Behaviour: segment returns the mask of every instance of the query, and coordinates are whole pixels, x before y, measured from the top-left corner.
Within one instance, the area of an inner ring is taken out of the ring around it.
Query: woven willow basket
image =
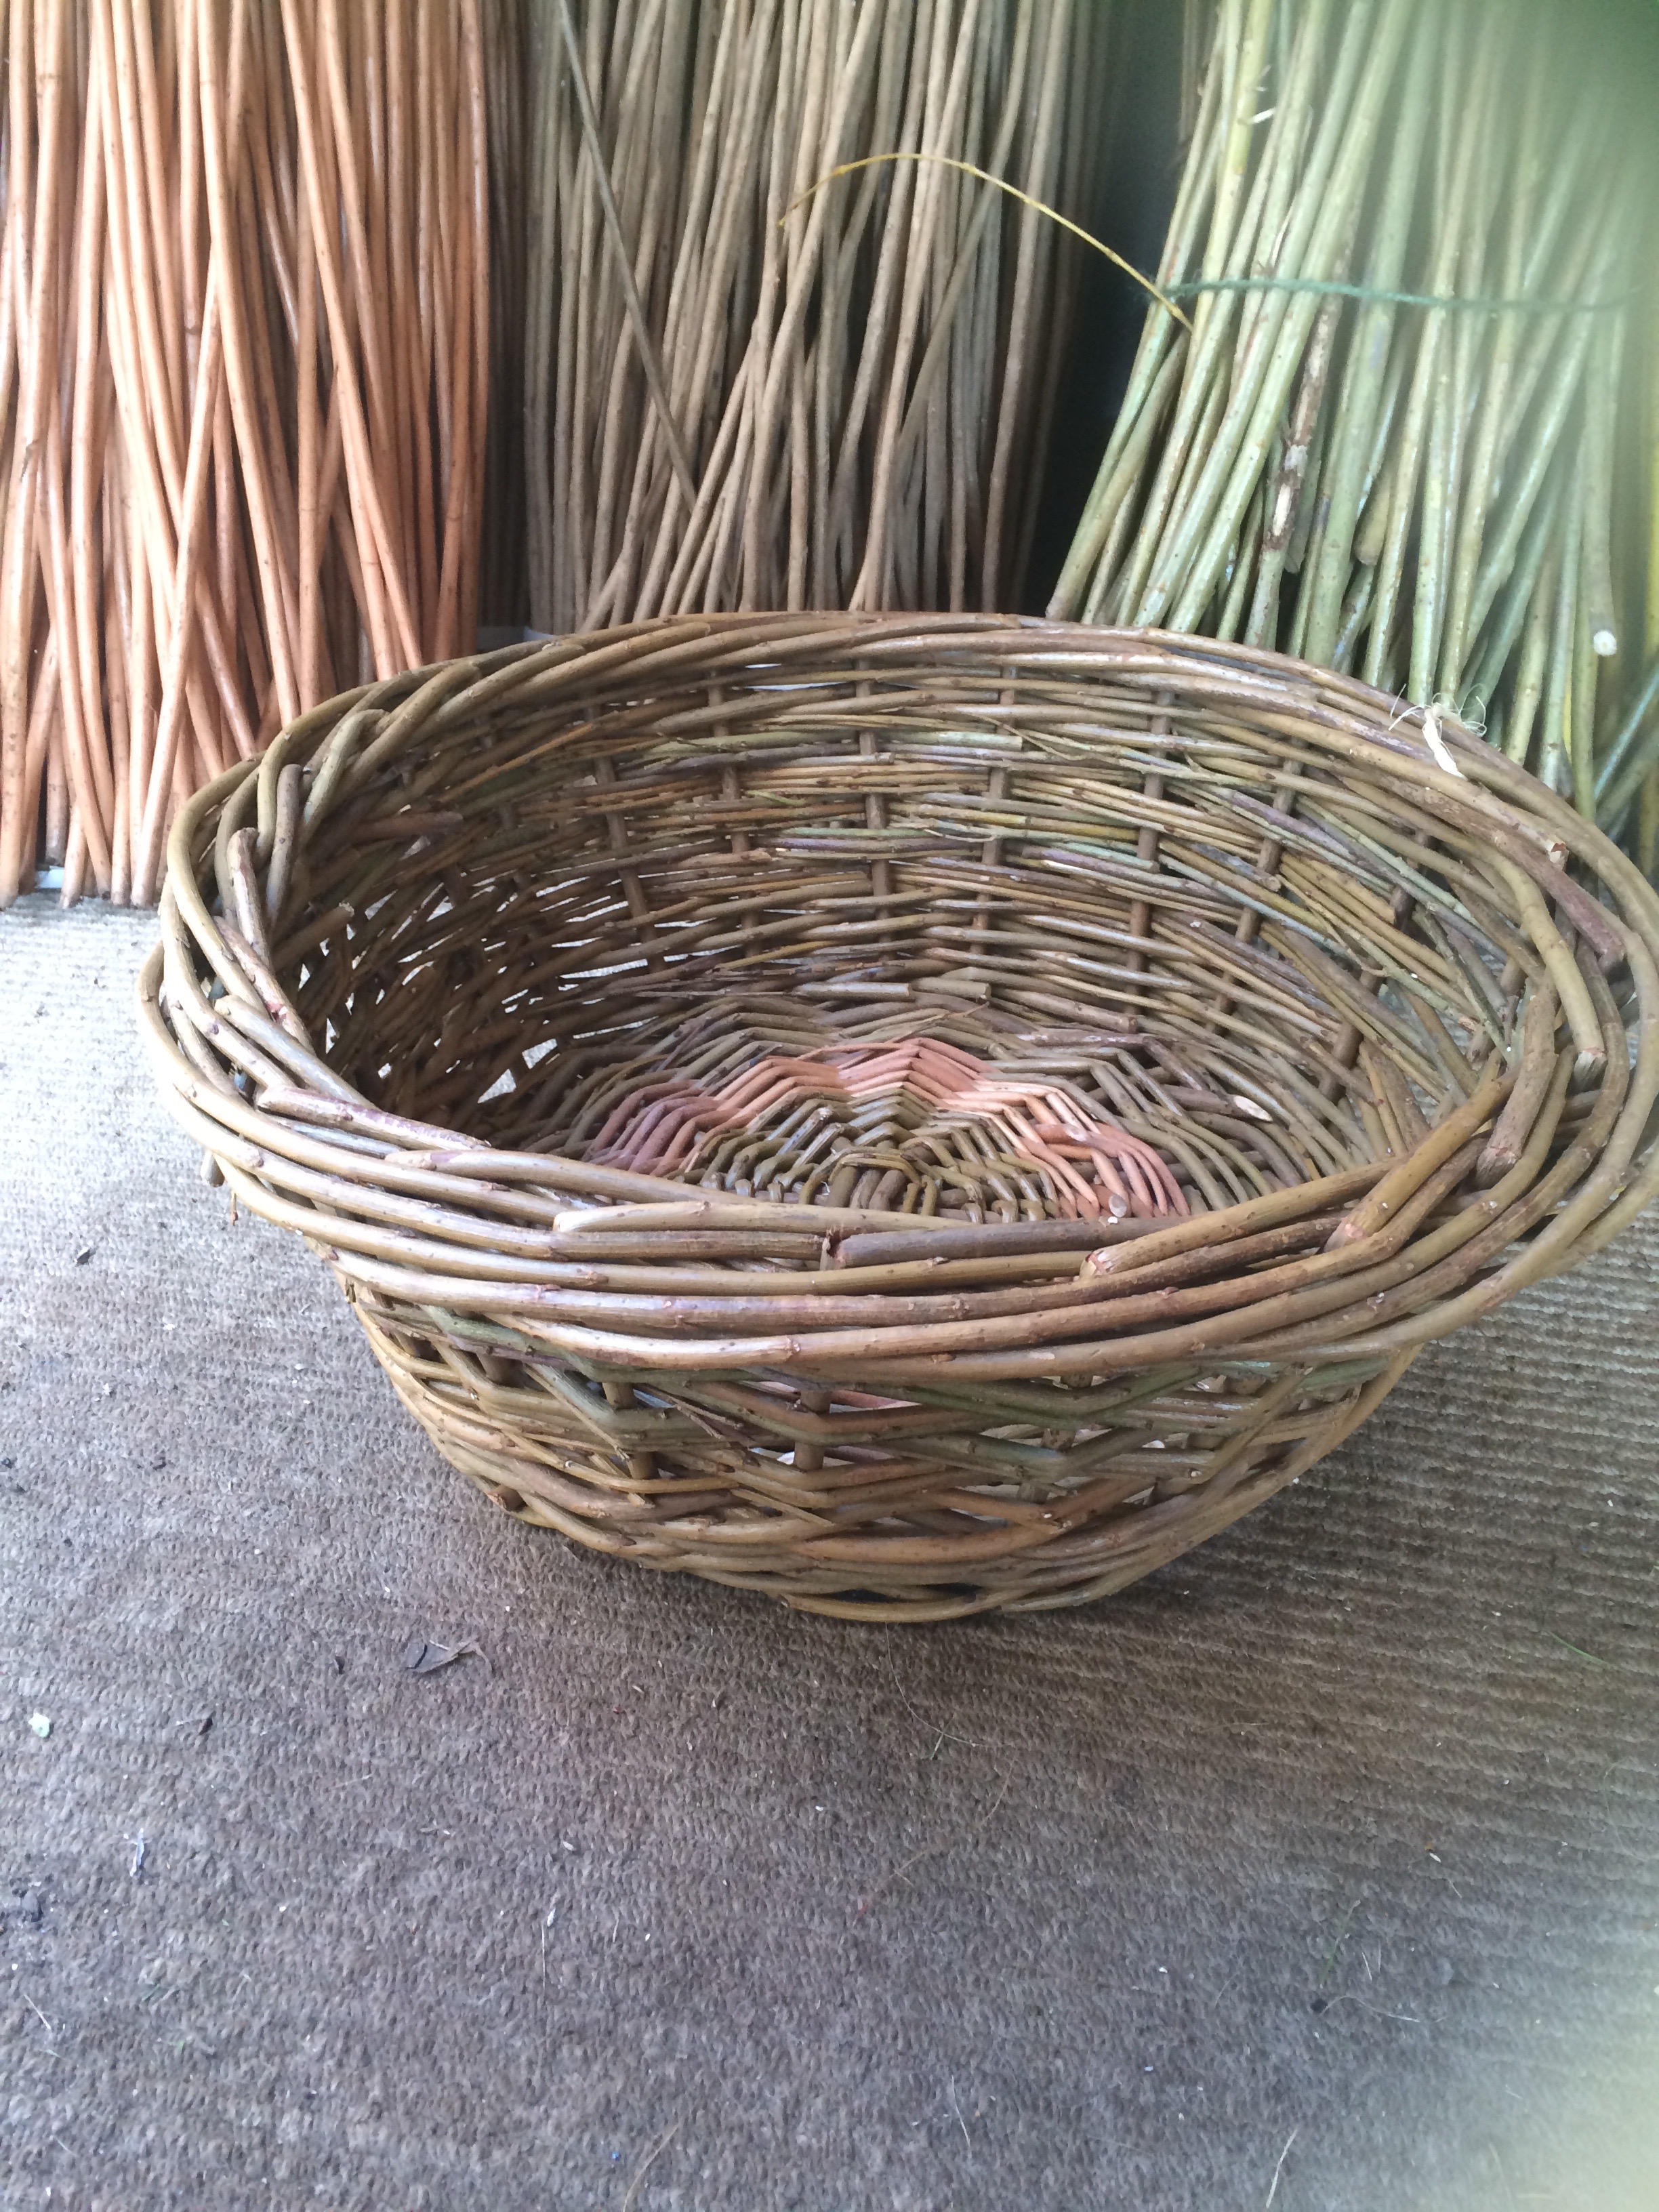
[[[1377,1406],[1419,1348],[1597,1249],[1659,1186],[1650,1113],[1659,1085],[1659,902],[1629,862],[1564,804],[1467,733],[1324,672],[1208,641],[994,618],[793,615],[681,620],[498,653],[386,682],[317,708],[184,808],[173,831],[161,942],[142,984],[148,1030],[169,1103],[245,1206],[301,1234],[335,1271],[400,1396],[447,1456],[508,1513],[622,1557],[757,1589],[821,1613],[904,1620],[1088,1601],[1169,1560],[1293,1480]]]

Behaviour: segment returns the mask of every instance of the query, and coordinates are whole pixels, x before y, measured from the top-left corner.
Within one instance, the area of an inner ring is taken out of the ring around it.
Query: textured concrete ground
[[[1152,2212],[1650,2212],[1659,2201],[1659,1223],[1421,1361],[1361,1437],[1234,1532],[1106,1607],[903,1632],[805,1620],[732,1593],[602,1562],[510,1525],[441,1463],[396,1407],[328,1279],[294,1240],[228,1216],[155,1102],[132,1029],[131,979],[154,921],[29,901],[0,921],[0,2205],[237,2212],[244,2206],[629,2212],[1061,2212],[1127,2205]],[[400,1661],[411,1635],[477,1642],[483,1654],[418,1679]]]

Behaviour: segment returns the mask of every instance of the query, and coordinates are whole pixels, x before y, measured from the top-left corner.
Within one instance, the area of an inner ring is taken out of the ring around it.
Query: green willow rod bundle
[[[1018,603],[1033,531],[1079,250],[1040,214],[939,162],[884,161],[809,191],[832,171],[872,156],[922,153],[969,162],[1064,210],[1085,206],[1097,149],[1113,11],[1096,0],[751,0],[552,2],[532,17],[523,380],[530,611],[535,627],[562,632],[668,613],[760,607],[992,606]]]
[[[1222,0],[1203,73],[1188,88],[1188,151],[1157,280],[1192,313],[1190,337],[1160,307],[1150,310],[1128,389],[1051,604],[1053,615],[1194,631],[1290,652],[1427,703],[1440,699],[1595,815],[1597,713],[1643,655],[1626,534],[1615,531],[1614,458],[1624,349],[1652,173],[1617,40],[1599,40],[1578,13],[1492,0]]]

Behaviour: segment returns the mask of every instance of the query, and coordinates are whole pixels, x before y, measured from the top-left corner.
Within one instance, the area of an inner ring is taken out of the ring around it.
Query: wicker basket
[[[1169,1560],[1286,1485],[1366,1418],[1420,1347],[1604,1243],[1659,1187],[1650,1113],[1659,1084],[1659,900],[1604,836],[1458,726],[1279,657],[1189,639],[984,617],[787,615],[683,620],[506,651],[390,680],[317,708],[181,811],[143,1007],[168,1103],[245,1206],[302,1234],[334,1269],[404,1404],[502,1510],[605,1551],[853,1617],[915,1620],[1088,1601]]]

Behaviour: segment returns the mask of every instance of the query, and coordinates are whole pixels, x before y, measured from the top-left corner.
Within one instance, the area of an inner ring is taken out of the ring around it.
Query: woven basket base
[[[1177,1130],[1179,1118],[1146,1097],[1133,1099],[1133,1134],[1102,1103],[1099,1056],[1146,1043],[1142,1036],[1073,1029],[1046,1035],[972,1009],[927,1018],[914,1009],[832,1024],[792,1001],[720,993],[699,1004],[692,1017],[627,1034],[617,1057],[597,1048],[550,1116],[535,1092],[529,1105],[507,1099],[488,1130],[492,1141],[686,1182],[693,1188],[774,1200],[948,1217],[961,1220],[1159,1217],[1189,1210],[1158,1139]],[[1240,1103],[1215,1088],[1207,1109],[1224,1122],[1238,1121]]]

